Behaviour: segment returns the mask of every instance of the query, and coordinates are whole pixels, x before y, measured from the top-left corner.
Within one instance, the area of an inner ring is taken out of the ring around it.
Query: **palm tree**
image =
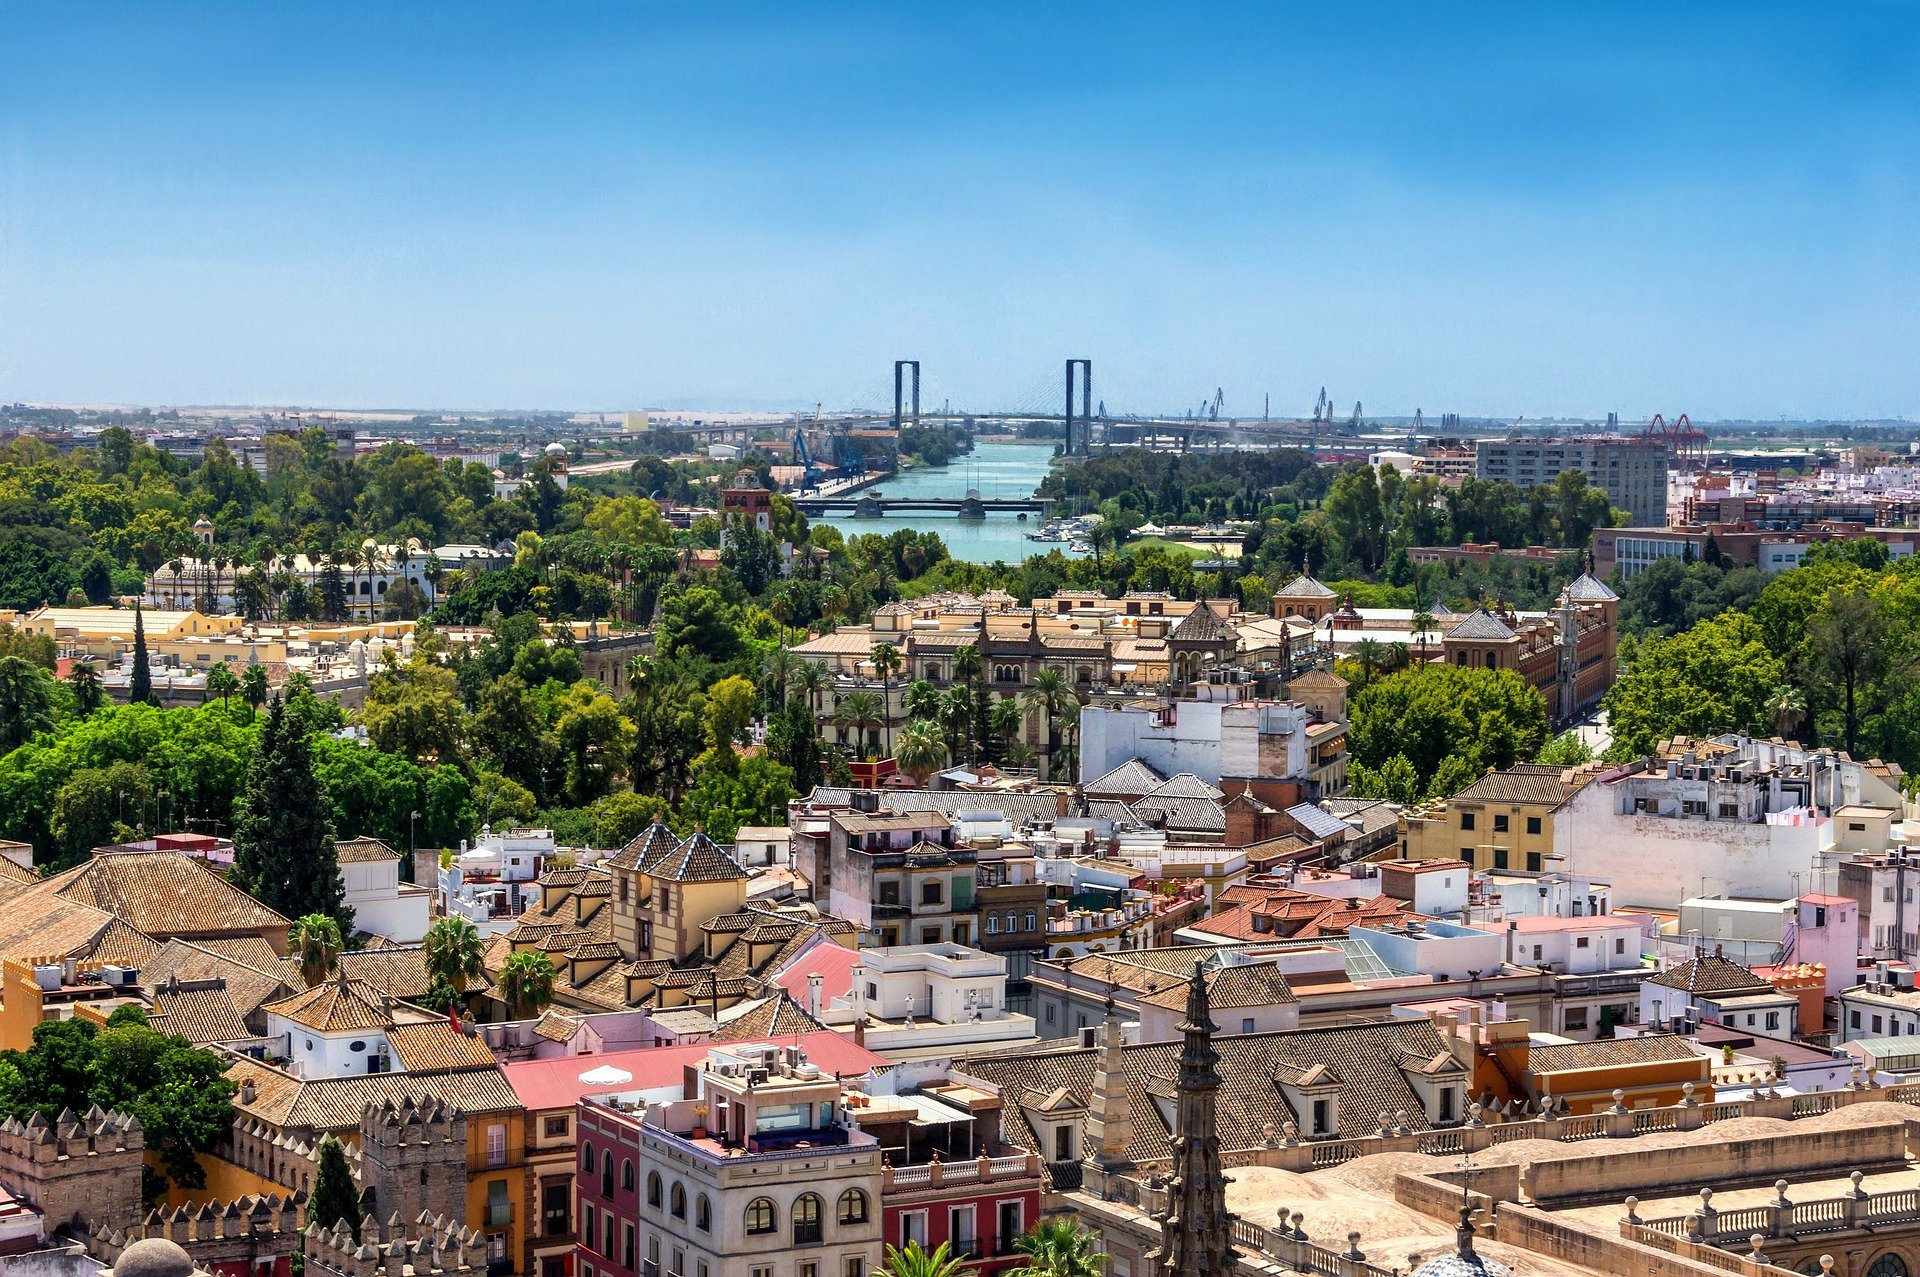
[[[939,726],[929,719],[911,719],[895,740],[893,755],[900,768],[911,776],[917,785],[924,786],[928,778],[944,763],[947,750]]]
[[[937,719],[945,733],[948,751],[956,761],[967,751],[968,735],[972,719],[972,698],[970,689],[963,683],[956,682],[940,695],[937,713]]]
[[[423,953],[426,970],[430,980],[441,980],[458,994],[464,994],[468,983],[484,975],[483,946],[479,933],[472,923],[463,917],[453,916],[438,920],[429,927],[423,941]]]
[[[953,683],[958,684],[970,684],[981,674],[982,662],[979,650],[974,644],[965,644],[955,650],[953,668]]]
[[[905,1248],[886,1247],[885,1256],[880,1272],[885,1277],[961,1277],[968,1271],[965,1259],[951,1253],[950,1243],[943,1241],[933,1252],[927,1252],[917,1240],[908,1242]]]
[[[856,747],[870,745],[872,735],[883,722],[884,711],[880,698],[870,691],[855,690],[842,697],[835,711],[833,720],[837,726],[854,731]]]
[[[1103,519],[1091,527],[1086,534],[1088,543],[1093,550],[1096,563],[1096,573],[1104,573],[1102,552],[1114,547],[1117,542],[1117,533],[1112,524]]]
[[[526,1019],[538,1014],[552,1003],[557,968],[544,953],[525,949],[509,955],[504,962],[499,979],[499,995],[507,1006],[509,1019]]]
[[[96,667],[89,660],[78,660],[72,666],[68,675],[68,680],[73,690],[76,706],[81,716],[89,715],[105,703],[105,696]]]
[[[824,665],[815,661],[802,659],[796,662],[788,680],[789,694],[801,696],[810,709],[817,714],[820,706],[820,694],[831,684],[831,677]]]
[[[1077,700],[1069,700],[1057,721],[1059,726],[1061,743],[1058,752],[1061,767],[1069,776],[1077,772],[1077,736],[1079,727],[1081,707]]]
[[[990,727],[995,738],[1000,744],[1003,755],[1008,747],[1018,742],[1018,736],[1024,722],[1024,715],[1019,703],[1011,698],[1004,698],[995,702],[990,715]]]
[[[266,702],[269,692],[268,674],[264,665],[256,663],[247,666],[241,677],[241,688],[243,697],[251,707],[257,710]]]
[[[770,694],[768,699],[774,708],[784,708],[790,691],[794,672],[800,662],[786,646],[777,646],[768,652],[762,664],[761,672],[763,684]]]
[[[1419,639],[1419,655],[1422,663],[1427,662],[1427,635],[1435,623],[1435,618],[1429,611],[1421,610],[1415,613],[1412,619],[1412,625]]]
[[[230,696],[241,688],[239,682],[226,662],[222,661],[209,669],[206,680],[206,691],[209,696],[218,695],[224,708],[228,706]]]
[[[1040,1224],[1014,1242],[1015,1249],[1028,1257],[1026,1265],[1010,1271],[1007,1277],[1101,1277],[1107,1256],[1095,1250],[1093,1236],[1071,1219],[1054,1219]]]
[[[890,643],[879,643],[871,650],[870,661],[883,684],[882,702],[886,718],[886,728],[890,734],[892,710],[890,695],[891,677],[902,668],[903,659],[899,649]]]
[[[320,983],[334,970],[343,943],[338,922],[328,914],[314,913],[303,916],[295,923],[290,939],[302,977],[309,988]]]
[[[1791,685],[1779,685],[1769,696],[1765,706],[1765,712],[1772,721],[1778,734],[1785,739],[1793,739],[1795,733],[1807,717],[1808,703],[1804,689]]]
[[[1352,652],[1353,659],[1360,665],[1364,682],[1371,682],[1383,663],[1385,654],[1383,647],[1378,641],[1370,638],[1362,638],[1354,644]]]
[[[1040,711],[1046,715],[1050,741],[1069,705],[1077,706],[1077,700],[1060,671],[1042,668],[1034,677],[1028,689],[1021,697],[1023,708],[1030,712]],[[1047,770],[1050,778],[1054,770],[1050,747]]]

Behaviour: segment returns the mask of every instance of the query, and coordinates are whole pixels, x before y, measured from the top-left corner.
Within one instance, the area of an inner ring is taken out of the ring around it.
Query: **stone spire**
[[[1101,1045],[1090,1097],[1089,1130],[1099,1163],[1103,1170],[1118,1171],[1131,1167],[1130,1150],[1134,1134],[1123,1059],[1124,1041],[1121,1018],[1110,995],[1106,1002]]]
[[[1216,1067],[1219,1058],[1210,1041],[1214,1031],[1203,963],[1197,960],[1189,985],[1177,1090],[1177,1106],[1171,1178],[1167,1188],[1167,1211],[1161,1221],[1163,1241],[1154,1258],[1154,1277],[1228,1277],[1235,1260],[1230,1241],[1216,1120],[1217,1092],[1221,1083]]]

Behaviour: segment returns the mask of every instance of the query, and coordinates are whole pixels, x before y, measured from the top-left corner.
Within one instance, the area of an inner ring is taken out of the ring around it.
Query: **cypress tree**
[[[321,1143],[307,1218],[309,1223],[318,1223],[329,1232],[338,1221],[345,1219],[357,1242],[362,1221],[360,1199],[342,1144],[329,1135]]]
[[[143,611],[137,602],[136,608],[129,701],[133,704],[156,704],[152,688],[144,630]]]
[[[337,920],[343,936],[351,935],[352,911],[346,907],[331,825],[331,807],[323,784],[315,772],[310,744],[297,719],[289,718],[284,700],[276,696],[261,727],[243,795],[234,808],[234,881],[263,903],[292,919],[320,912]]]

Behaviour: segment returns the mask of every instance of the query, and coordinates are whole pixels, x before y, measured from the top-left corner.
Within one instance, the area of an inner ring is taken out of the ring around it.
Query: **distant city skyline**
[[[1326,385],[1338,414],[1527,417],[1890,419],[1920,414],[1912,348],[1920,314],[1920,10],[1896,5],[1614,6],[973,5],[333,6],[129,5],[102,13],[28,2],[0,9],[0,401],[690,411],[884,405],[894,358],[922,360],[927,406],[1052,411],[1065,357],[1092,357],[1095,395],[1114,413],[1179,413],[1224,390],[1223,416],[1301,415]]]

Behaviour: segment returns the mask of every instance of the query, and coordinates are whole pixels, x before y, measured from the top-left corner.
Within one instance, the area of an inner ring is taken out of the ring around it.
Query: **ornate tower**
[[[1216,1121],[1216,1103],[1220,1080],[1216,1067],[1219,1056],[1210,1043],[1214,1027],[1202,963],[1197,961],[1190,981],[1177,1088],[1177,1105],[1172,1174],[1167,1190],[1167,1211],[1161,1221],[1163,1241],[1153,1260],[1155,1277],[1225,1277],[1233,1269],[1234,1253],[1231,1248]]]

